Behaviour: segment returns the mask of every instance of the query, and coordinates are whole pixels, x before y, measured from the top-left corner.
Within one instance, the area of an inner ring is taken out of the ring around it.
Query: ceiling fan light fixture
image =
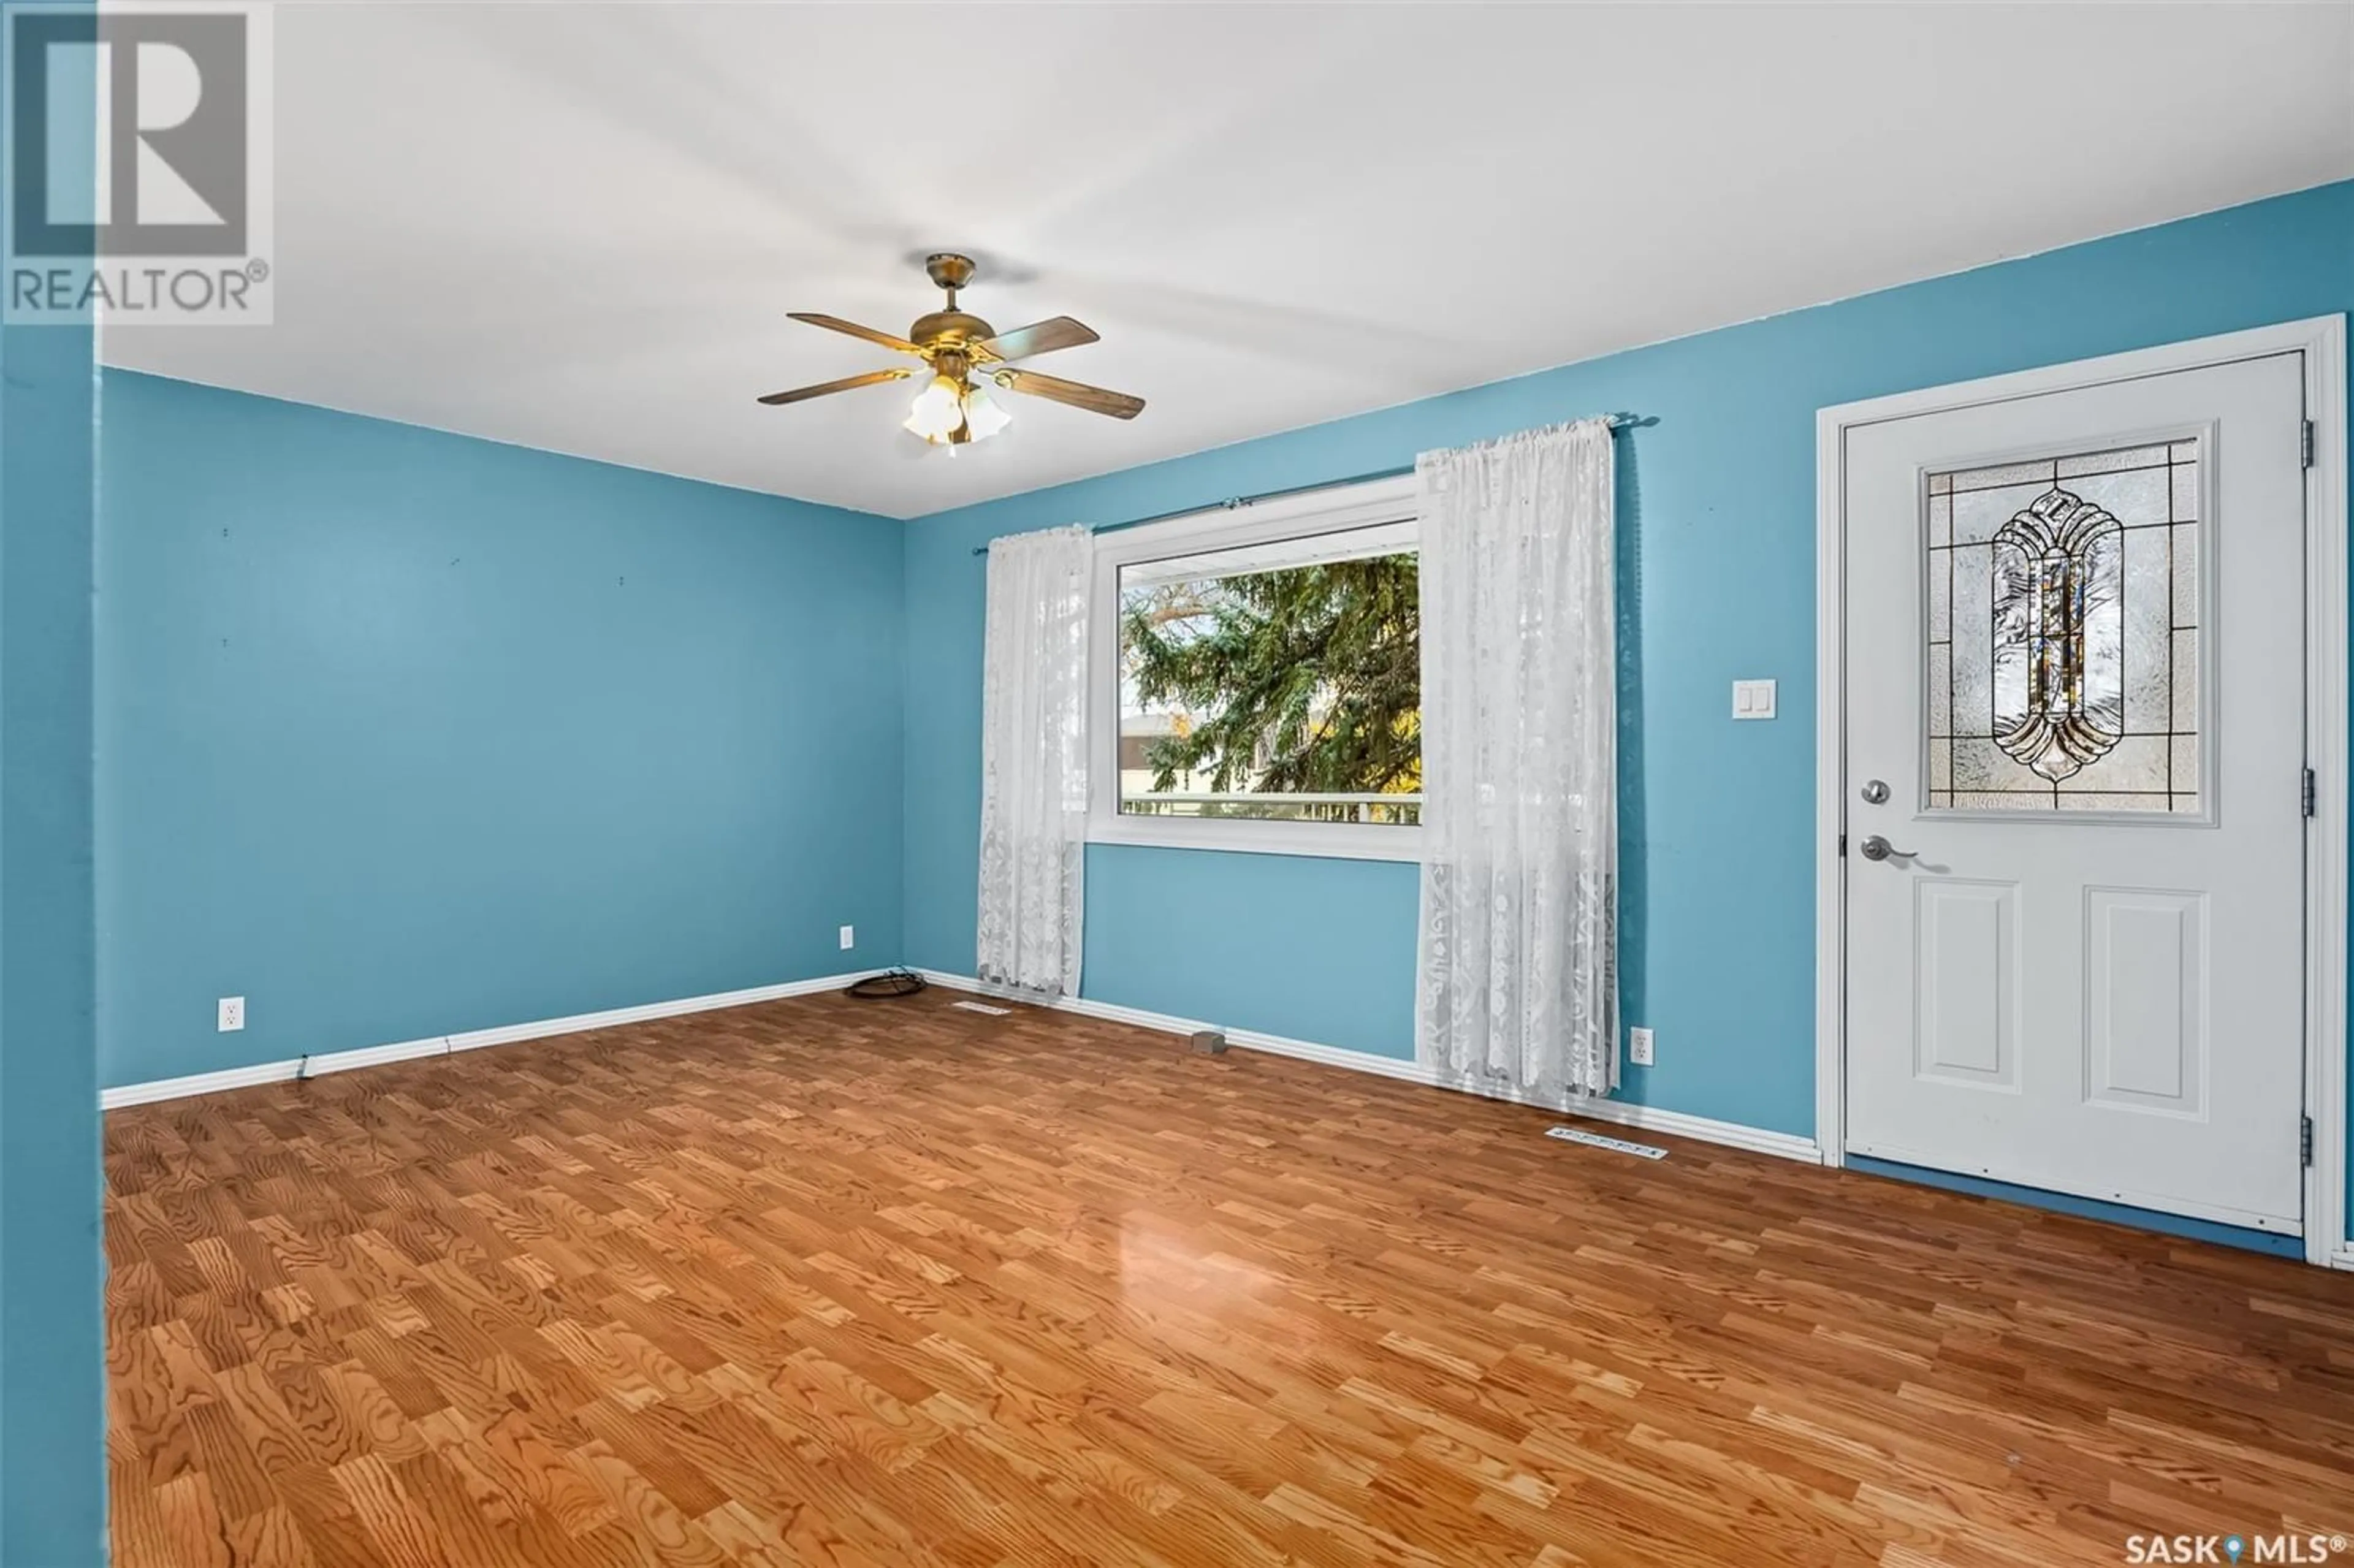
[[[963,405],[965,420],[970,431],[970,440],[977,441],[997,434],[1012,422],[1012,415],[991,396],[986,386],[970,387],[965,395]]]
[[[945,375],[937,375],[914,401],[903,428],[933,444],[946,444],[953,441],[965,422],[961,387],[958,380]]]
[[[996,389],[1036,397],[1118,419],[1134,418],[1145,407],[1143,399],[1029,370],[1008,362],[1100,341],[1095,330],[1069,316],[1056,316],[1002,334],[982,319],[958,308],[958,293],[970,283],[975,269],[970,257],[942,251],[926,258],[927,275],[946,292],[946,308],[917,318],[904,337],[821,313],[787,313],[792,319],[883,346],[920,360],[931,377],[911,407],[902,427],[928,443],[950,449],[993,436],[1011,424],[1011,417],[993,396]],[[886,368],[762,396],[758,402],[776,407],[922,374],[914,366]]]

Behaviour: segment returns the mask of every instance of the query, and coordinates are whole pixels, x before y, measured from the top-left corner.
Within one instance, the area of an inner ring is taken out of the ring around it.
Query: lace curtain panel
[[[1087,795],[1087,671],[1093,547],[1088,530],[1074,526],[995,539],[988,556],[984,668],[981,828],[976,975],[984,981],[1043,993],[1076,996],[1079,983]]]
[[[1609,422],[1596,418],[1419,458],[1424,776],[1416,1057],[1454,1086],[1550,1102],[1617,1086],[1616,941],[1614,457]]]

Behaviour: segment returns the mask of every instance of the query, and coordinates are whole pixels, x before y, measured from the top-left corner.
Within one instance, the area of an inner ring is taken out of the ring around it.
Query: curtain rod
[[[1122,522],[1100,525],[1089,530],[1095,534],[1111,533],[1205,512],[1240,510],[1260,503],[1315,492],[1405,476],[1416,471],[1412,463],[1318,482],[1182,507]],[[1614,432],[1657,424],[1657,417],[1616,413],[1605,417]],[[970,551],[975,556],[987,556],[990,547],[985,543]]]

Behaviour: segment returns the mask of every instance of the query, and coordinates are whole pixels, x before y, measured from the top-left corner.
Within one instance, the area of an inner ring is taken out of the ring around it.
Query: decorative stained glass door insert
[[[1929,474],[1926,499],[1927,805],[1932,810],[2200,812],[2200,743],[2199,439]]]

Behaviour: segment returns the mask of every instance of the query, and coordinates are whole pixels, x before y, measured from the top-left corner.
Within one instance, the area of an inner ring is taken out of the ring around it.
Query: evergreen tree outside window
[[[1122,566],[1117,591],[1119,701],[1118,812],[1124,817],[1217,818],[1411,827],[1419,821],[1421,771],[1419,604],[1416,556],[1410,523],[1359,528]]]

